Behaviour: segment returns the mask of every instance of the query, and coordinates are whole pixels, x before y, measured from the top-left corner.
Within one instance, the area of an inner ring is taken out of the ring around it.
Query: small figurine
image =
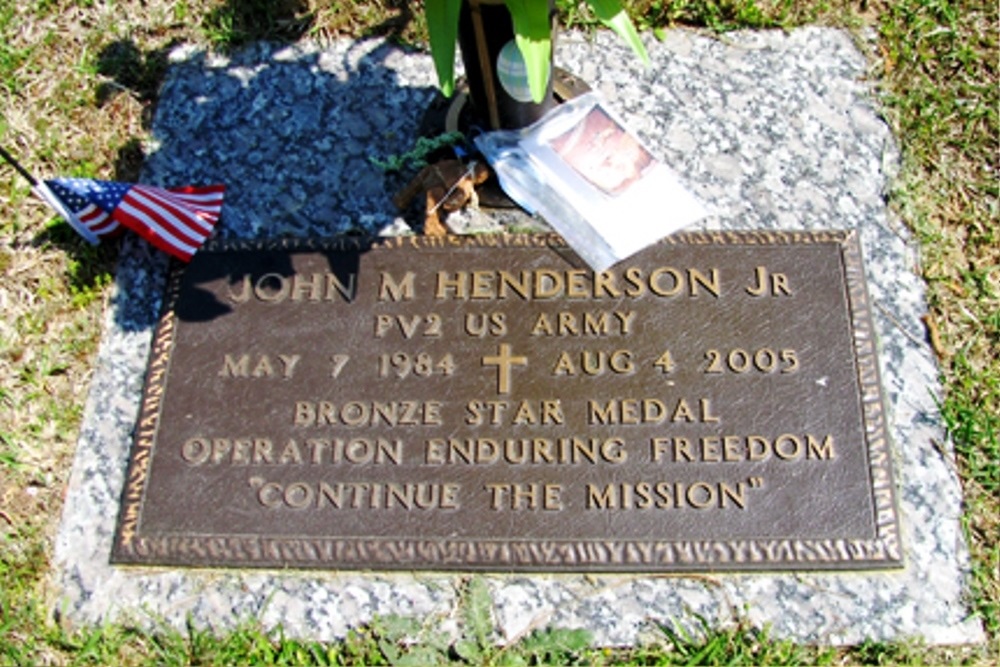
[[[458,210],[468,205],[478,209],[478,197],[474,187],[485,182],[489,175],[488,167],[483,163],[476,161],[466,164],[457,159],[446,159],[426,166],[392,199],[399,210],[404,210],[421,191],[426,192],[426,203],[424,229],[425,235],[436,236],[446,235],[448,231],[438,214],[439,209],[449,212]]]

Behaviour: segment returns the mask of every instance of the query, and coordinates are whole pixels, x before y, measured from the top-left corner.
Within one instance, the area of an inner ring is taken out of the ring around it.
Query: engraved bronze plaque
[[[207,248],[172,273],[163,316],[155,336],[113,553],[115,563],[332,568],[674,571],[885,568],[902,565],[883,404],[859,245],[852,233],[680,233],[598,275],[575,267],[560,239],[546,236],[403,237],[365,248],[351,243]]]

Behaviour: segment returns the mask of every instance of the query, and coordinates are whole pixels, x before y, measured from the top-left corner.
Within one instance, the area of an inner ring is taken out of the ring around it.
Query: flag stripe
[[[100,236],[111,233],[119,227],[119,223],[112,218],[109,214],[102,209],[92,204],[88,204],[86,208],[80,210],[77,214],[78,220],[94,233]]]
[[[170,212],[170,218],[181,233],[193,239],[197,239],[199,244],[213,231],[214,222],[203,219],[196,210],[193,210],[189,205],[173,200],[164,200],[161,204],[164,213]]]
[[[184,225],[185,220],[179,220],[163,208],[157,207],[148,210],[137,193],[136,197],[125,197],[119,207],[119,219],[159,247],[186,260],[194,253],[210,232],[196,229]],[[188,213],[187,218],[193,217]]]
[[[202,207],[196,203],[188,202],[174,193],[170,192],[152,190],[141,186],[136,186],[136,194],[140,193],[155,202],[161,204],[175,214],[179,220],[185,221],[207,235],[212,231],[213,223],[205,220],[201,214]]]
[[[185,202],[213,217],[218,218],[223,204],[224,186],[220,185],[196,188],[192,187],[171,189],[170,192]]]
[[[165,252],[186,262],[190,261],[193,255],[197,250],[197,246],[193,247],[183,247],[175,242],[163,237],[157,235],[152,230],[148,230],[144,233],[135,229],[148,243]]]
[[[181,237],[191,242],[196,242],[196,239],[203,238],[211,231],[211,226],[200,219],[186,208],[167,198],[136,189],[128,194],[122,201],[122,205],[130,205],[141,211],[176,236]]]
[[[216,200],[221,202],[225,187],[221,185],[213,185],[215,186],[193,187],[169,188],[168,191],[181,196],[210,200]]]
[[[180,199],[196,205],[200,205],[206,208],[212,207],[217,211],[221,206],[220,195],[213,193],[198,194],[182,193],[171,193],[175,196]]]
[[[200,204],[194,205],[190,202],[184,200],[183,204],[190,209],[191,209],[192,213],[202,220],[206,221],[210,226],[214,225],[219,219],[221,210],[221,205],[212,209],[206,207]]]
[[[161,246],[156,240],[169,244],[175,247],[178,253],[189,256],[195,251],[199,243],[193,239],[175,233],[173,229],[162,225],[161,220],[148,214],[142,210],[131,206],[123,200],[122,204],[115,211],[120,222],[164,250],[170,250]]]

